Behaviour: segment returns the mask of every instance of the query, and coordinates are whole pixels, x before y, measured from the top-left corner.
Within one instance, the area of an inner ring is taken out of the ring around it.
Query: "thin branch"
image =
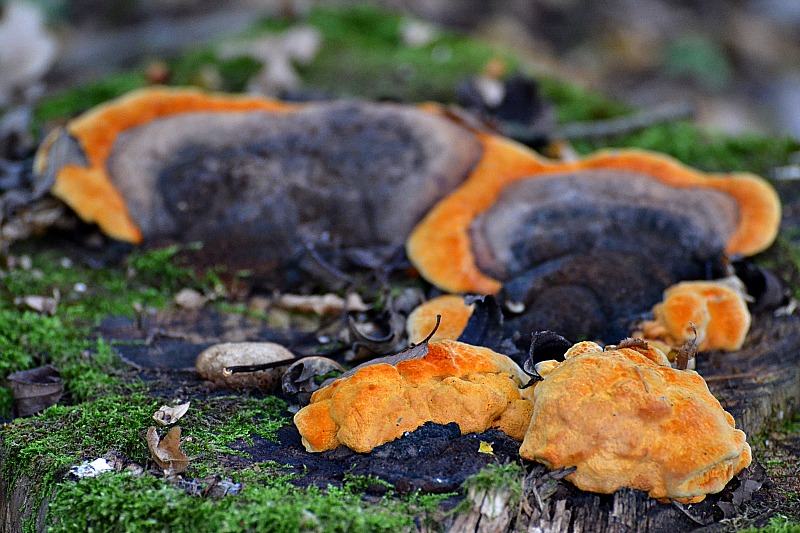
[[[660,104],[653,108],[621,117],[603,120],[567,123],[548,130],[534,129],[519,125],[503,124],[502,131],[514,139],[524,143],[539,141],[543,139],[594,139],[621,135],[638,131],[654,125],[692,118],[696,111],[693,104],[686,102]]]

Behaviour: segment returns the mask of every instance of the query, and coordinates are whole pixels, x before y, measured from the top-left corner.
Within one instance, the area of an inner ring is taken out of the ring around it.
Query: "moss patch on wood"
[[[400,499],[387,496],[369,506],[362,501],[363,482],[357,479],[346,482],[342,488],[329,487],[326,491],[314,487],[304,490],[292,487],[283,476],[259,476],[248,470],[241,474],[251,479],[236,497],[229,496],[218,499],[193,497],[153,476],[143,475],[137,477],[124,473],[105,474],[101,477],[61,483],[50,506],[49,520],[51,531],[102,530],[129,531],[217,531],[221,532],[268,531],[284,532],[311,531],[393,532],[414,530],[434,512],[441,496],[416,496]]]

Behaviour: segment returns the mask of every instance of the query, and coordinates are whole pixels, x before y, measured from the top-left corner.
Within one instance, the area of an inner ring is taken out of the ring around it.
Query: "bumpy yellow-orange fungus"
[[[543,379],[535,388],[533,416],[520,451],[523,457],[543,463],[551,468],[576,467],[576,471],[566,478],[583,490],[611,494],[620,488],[627,487],[647,491],[652,498],[677,500],[686,503],[700,502],[707,494],[721,491],[734,475],[751,462],[751,452],[744,433],[736,429],[733,418],[710,393],[704,379],[694,371],[673,369],[662,352],[643,343],[629,347],[604,350],[594,343],[584,342],[576,345],[566,353],[564,362],[550,366]]]
[[[520,389],[524,379],[521,369],[510,358],[484,348],[447,340],[439,342],[431,342],[424,357],[402,361],[396,365],[378,364],[364,367],[351,376],[338,380],[314,393],[309,404],[295,415],[294,420],[307,451],[318,452],[344,445],[358,452],[368,452],[377,446],[395,439],[429,421],[442,424],[457,422],[463,434],[498,428],[519,441],[526,431],[532,408],[529,398],[531,389]]]
[[[692,323],[697,331],[697,351],[720,350],[732,351],[740,349],[744,342],[751,323],[751,317],[742,291],[725,282],[705,281],[689,281],[670,286],[665,292],[663,301],[653,307],[655,319],[642,323],[641,328],[635,335],[642,338],[657,340],[674,349],[693,339],[696,333],[692,328]]]

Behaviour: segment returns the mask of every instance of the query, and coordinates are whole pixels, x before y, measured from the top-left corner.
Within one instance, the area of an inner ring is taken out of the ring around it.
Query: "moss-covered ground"
[[[224,295],[219,278],[213,274],[199,276],[178,264],[175,248],[133,254],[119,264],[91,268],[53,238],[24,243],[11,251],[15,260],[0,271],[0,380],[13,372],[53,363],[65,381],[66,398],[40,415],[7,423],[2,431],[3,477],[12,482],[26,476],[37,481],[28,497],[36,506],[50,499],[46,522],[53,531],[298,531],[398,531],[414,529],[434,514],[439,496],[394,497],[389,493],[375,502],[363,501],[364,479],[351,479],[340,488],[300,489],[286,483],[288,474],[275,465],[225,466],[230,443],[256,433],[269,438],[287,420],[281,400],[255,395],[209,395],[196,400],[182,423],[184,435],[192,438],[183,447],[193,460],[185,476],[200,479],[214,474],[244,484],[239,496],[216,499],[194,497],[168,481],[148,473],[114,472],[95,479],[71,480],[64,476],[71,465],[100,456],[122,456],[130,463],[146,466],[150,458],[143,436],[158,405],[178,401],[159,380],[142,379],[118,360],[110,343],[93,332],[100,319],[113,315],[134,316],[143,309],[169,306],[174,292],[186,286]],[[503,58],[512,69],[520,63],[503,51],[453,33],[443,32],[421,48],[402,45],[402,17],[366,8],[344,10],[315,9],[306,21],[320,30],[324,43],[316,59],[299,70],[306,89],[329,94],[410,101],[433,100],[452,102],[457,82],[482,70],[489,59]],[[755,135],[727,137],[700,129],[682,120],[611,138],[578,141],[574,145],[581,153],[607,146],[632,146],[660,150],[708,171],[744,170],[769,175],[771,169],[787,164],[799,147],[796,141]],[[47,126],[147,83],[143,71],[134,70],[48,98],[36,109],[36,128],[40,134]],[[220,73],[222,90],[239,91],[260,65],[248,58],[222,60],[211,46],[170,60],[171,84],[202,84],[201,72],[210,65]],[[617,117],[632,111],[625,106],[556,79],[539,79],[542,95],[555,105],[561,123]],[[56,290],[61,298],[53,316],[26,309],[18,300],[31,295],[49,296]],[[248,37],[284,30],[291,22],[270,20],[257,23]],[[775,517],[765,531],[798,531],[797,518]],[[800,254],[789,239],[781,240],[787,251],[764,260],[800,262]],[[11,415],[11,391],[0,386],[0,417]],[[505,482],[510,472],[490,472],[473,483]],[[240,304],[222,297],[218,305],[234,308]],[[799,427],[787,426],[783,434],[800,436]],[[36,527],[32,516],[23,525],[29,532]]]

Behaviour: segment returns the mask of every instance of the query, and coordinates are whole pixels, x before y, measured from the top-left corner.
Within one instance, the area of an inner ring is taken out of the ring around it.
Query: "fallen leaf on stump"
[[[147,435],[146,440],[152,457],[159,467],[163,469],[166,475],[170,475],[184,472],[192,459],[186,455],[180,448],[181,442],[180,437],[181,427],[173,427],[161,441],[155,426],[150,426],[147,431]]]
[[[9,386],[13,393],[16,416],[23,417],[33,415],[58,402],[63,394],[63,382],[57,370],[52,365],[45,365],[33,369],[12,373],[7,378]]]
[[[292,396],[303,406],[307,405],[310,401],[311,394],[323,385],[317,381],[321,377],[334,372],[344,373],[344,368],[337,362],[329,358],[316,356],[300,359],[288,367],[282,378],[282,390],[285,395]]]
[[[159,410],[154,413],[153,418],[155,421],[164,426],[172,424],[176,422],[186,414],[190,406],[191,402],[188,402],[172,407],[164,405],[160,407]]]

